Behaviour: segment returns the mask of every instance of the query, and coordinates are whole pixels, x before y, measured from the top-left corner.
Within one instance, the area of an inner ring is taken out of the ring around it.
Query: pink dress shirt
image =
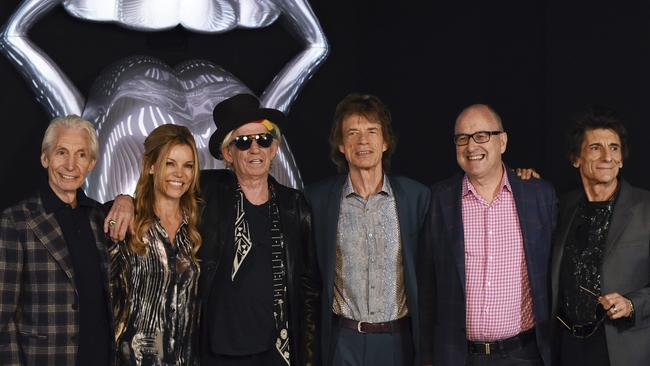
[[[505,170],[499,190],[493,201],[489,204],[480,196],[466,176],[463,180],[462,189],[462,217],[464,229],[466,289],[466,329],[467,339],[487,341],[498,340],[511,337],[534,326],[533,304],[525,257],[523,241],[514,197]]]

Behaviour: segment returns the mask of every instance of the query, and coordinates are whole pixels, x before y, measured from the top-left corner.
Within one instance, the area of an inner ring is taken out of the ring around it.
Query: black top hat
[[[269,120],[282,129],[285,121],[285,114],[278,110],[267,108],[261,108],[258,100],[255,96],[248,94],[237,94],[217,104],[213,112],[213,118],[217,128],[216,132],[211,136],[209,143],[209,151],[216,159],[222,159],[220,147],[227,134],[245,124],[263,120]]]

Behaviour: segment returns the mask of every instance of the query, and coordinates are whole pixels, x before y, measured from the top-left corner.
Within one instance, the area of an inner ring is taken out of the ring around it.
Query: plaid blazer
[[[4,366],[23,365],[75,365],[78,345],[78,316],[77,297],[71,258],[60,227],[53,213],[46,214],[39,192],[33,196],[4,211],[0,217],[0,364]],[[105,274],[108,274],[106,247],[102,228],[104,216],[99,205],[90,212],[90,225],[96,239],[96,245]],[[108,295],[108,279],[105,275],[103,286]]]

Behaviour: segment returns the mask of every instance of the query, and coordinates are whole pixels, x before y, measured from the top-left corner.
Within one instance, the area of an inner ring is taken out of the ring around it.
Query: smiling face
[[[494,179],[501,179],[502,171],[502,154],[505,152],[507,144],[507,133],[500,134],[491,136],[489,141],[481,144],[476,143],[471,137],[469,143],[463,146],[456,146],[456,155],[458,164],[471,180]],[[458,117],[455,128],[455,134],[472,134],[479,131],[498,131],[503,129],[492,112],[486,106],[475,106],[467,109]]]
[[[618,172],[623,165],[623,161],[620,137],[613,130],[607,129],[594,129],[585,131],[581,146],[580,153],[573,162],[573,166],[579,170],[582,181],[585,186],[591,186],[602,185],[607,186],[616,185]]]
[[[176,144],[171,147],[166,157],[160,157],[165,160],[156,165],[163,168],[157,170],[153,164],[149,171],[155,175],[154,180],[155,196],[162,197],[175,200],[179,200],[188,190],[192,184],[195,173],[195,166],[194,155],[190,146],[183,144]]]
[[[55,141],[49,148],[49,149],[41,154],[41,162],[43,167],[47,169],[49,185],[57,196],[66,203],[73,203],[76,199],[76,190],[81,187],[87,174],[92,170],[95,165],[95,161],[91,156],[90,139],[86,130],[79,128],[75,128],[59,127],[54,133],[56,134]]]
[[[348,167],[350,171],[357,170],[363,170],[382,169],[382,158],[383,154],[388,148],[383,136],[382,127],[380,123],[370,120],[363,115],[353,114],[343,119],[341,127],[342,138],[342,142],[339,146],[339,150],[345,157],[348,163]]]
[[[253,141],[250,148],[246,150],[240,150],[234,144],[230,144],[222,148],[222,153],[224,160],[230,164],[238,179],[237,180],[266,178],[269,173],[271,163],[277,152],[278,146],[278,140],[274,139],[270,147],[264,148],[258,145],[256,141]],[[263,124],[252,122],[243,125],[232,132],[232,138],[243,135],[264,134],[269,132]]]

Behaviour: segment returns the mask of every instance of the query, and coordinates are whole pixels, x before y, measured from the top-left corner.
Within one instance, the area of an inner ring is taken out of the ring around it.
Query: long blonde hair
[[[188,233],[193,245],[193,254],[195,258],[201,243],[201,237],[198,228],[200,216],[200,206],[202,202],[199,189],[199,160],[194,138],[187,127],[170,124],[166,124],[158,127],[149,134],[144,143],[145,150],[143,154],[141,169],[135,192],[135,208],[134,233],[128,241],[129,248],[138,255],[146,254],[147,244],[142,241],[150,228],[154,225],[156,218],[154,210],[155,200],[155,186],[157,179],[161,183],[167,157],[174,146],[185,145],[191,148],[194,160],[193,173],[193,178],[188,190],[180,199],[180,209],[188,219]],[[154,165],[154,174],[150,174],[150,169]]]

